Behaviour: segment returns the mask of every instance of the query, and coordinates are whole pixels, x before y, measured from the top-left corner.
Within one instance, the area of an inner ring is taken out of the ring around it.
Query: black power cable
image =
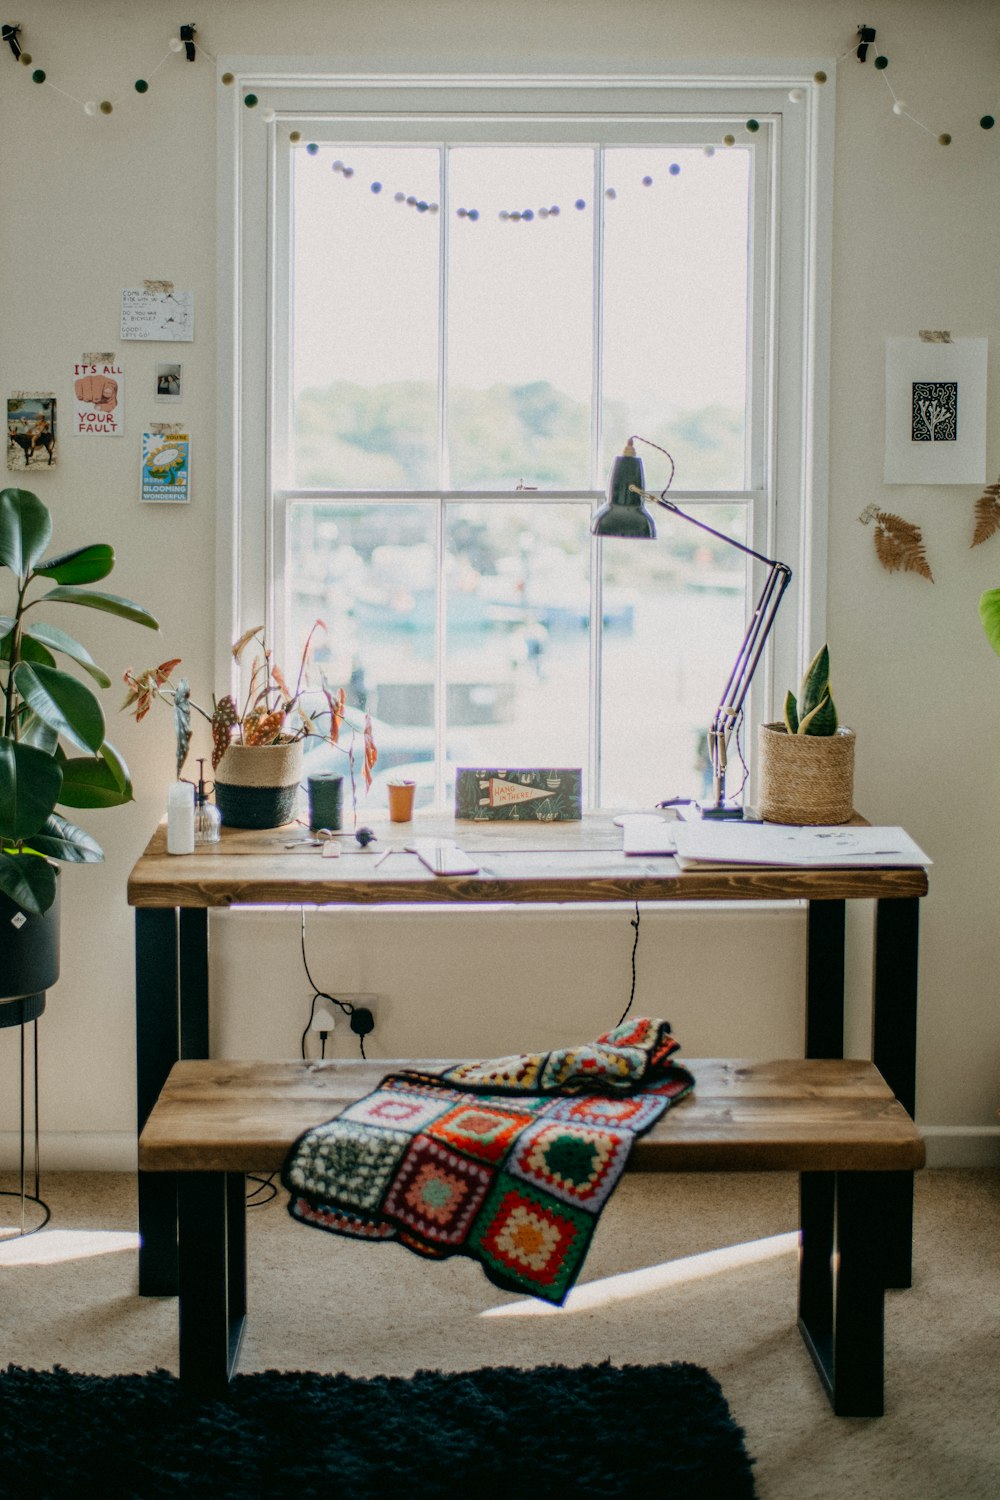
[[[375,1022],[374,1016],[368,1007],[357,1006],[319,988],[310,971],[306,954],[305,931],[305,907],[300,909],[300,936],[302,960],[306,977],[313,990],[308,1021],[302,1035],[300,1047],[302,1059],[306,1058],[306,1039],[313,1022],[317,1000],[323,999],[338,1007],[348,1017],[351,1030],[358,1036],[361,1057],[365,1059],[364,1037],[374,1030]],[[320,1031],[322,1054],[325,1058],[325,1048],[328,1032]]]
[[[636,956],[639,938],[640,916],[639,902],[635,901],[635,917],[630,920],[630,924],[634,930],[634,938],[631,955],[631,987],[628,1002],[617,1024],[621,1025],[627,1016],[633,1004],[636,986]]]

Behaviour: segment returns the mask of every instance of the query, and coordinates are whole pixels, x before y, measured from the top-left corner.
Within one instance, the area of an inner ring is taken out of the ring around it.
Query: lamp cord
[[[628,1002],[617,1024],[621,1025],[627,1016],[633,1004],[636,986],[636,956],[639,938],[640,916],[639,902],[635,901],[635,917],[630,920],[630,924],[634,930],[634,937],[631,955],[631,987]]]

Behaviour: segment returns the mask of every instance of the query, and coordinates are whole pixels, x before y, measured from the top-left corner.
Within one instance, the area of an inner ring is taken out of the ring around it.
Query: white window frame
[[[219,357],[217,488],[218,492],[216,654],[221,680],[233,669],[228,646],[246,628],[263,620],[276,643],[283,613],[275,608],[274,559],[283,553],[283,504],[297,492],[274,493],[283,457],[269,452],[268,433],[279,392],[290,389],[281,361],[288,342],[275,333],[287,313],[278,229],[290,189],[289,135],[336,109],[339,126],[371,134],[379,117],[413,118],[433,136],[435,119],[457,115],[496,121],[508,136],[518,120],[574,128],[589,115],[629,123],[666,116],[689,128],[692,140],[722,144],[725,133],[741,136],[750,117],[760,122],[753,146],[765,148],[767,213],[756,215],[750,269],[765,309],[750,358],[747,490],[723,492],[671,491],[678,503],[702,498],[752,500],[754,549],[789,563],[794,575],[755,682],[748,715],[750,744],[825,635],[834,66],[828,59],[681,68],[654,77],[346,75],[320,60],[228,57],[219,65],[234,81],[222,92],[218,141],[219,217],[218,307]],[[730,663],[719,661],[720,688]]]

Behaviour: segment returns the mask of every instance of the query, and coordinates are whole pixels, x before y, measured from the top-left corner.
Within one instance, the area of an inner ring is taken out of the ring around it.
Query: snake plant
[[[830,693],[829,678],[829,647],[824,643],[807,668],[800,686],[798,698],[789,690],[786,695],[784,706],[784,721],[788,734],[826,736],[835,734],[838,727],[838,716]]]

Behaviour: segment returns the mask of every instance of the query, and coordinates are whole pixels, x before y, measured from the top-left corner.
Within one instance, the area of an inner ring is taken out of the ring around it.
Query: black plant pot
[[[0,998],[8,999],[45,991],[57,982],[60,969],[60,904],[59,883],[57,879],[56,896],[51,907],[40,916],[24,912],[11,898],[0,892]]]
[[[15,1025],[35,1019],[44,1010],[44,993],[58,980],[60,968],[60,892],[57,878],[56,896],[52,905],[41,917],[26,913],[10,898],[0,892],[0,1026]]]

